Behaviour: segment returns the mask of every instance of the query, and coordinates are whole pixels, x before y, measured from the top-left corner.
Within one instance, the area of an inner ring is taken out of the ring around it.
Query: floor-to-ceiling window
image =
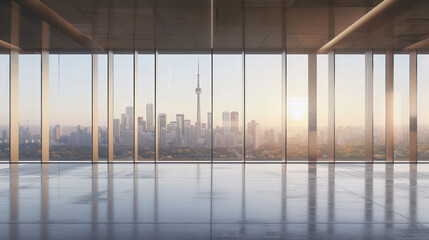
[[[114,54],[113,59],[113,111],[114,120],[113,121],[113,132],[114,144],[113,148],[114,156],[114,160],[127,161],[133,161],[133,145],[134,137],[133,139],[134,123],[133,103],[134,79],[134,62],[132,54]]]
[[[108,101],[107,97],[108,87],[108,72],[107,65],[108,67],[107,58],[107,54],[98,55],[98,69],[93,69],[93,71],[98,71],[98,137],[98,153],[99,161],[107,161],[108,149],[107,150],[108,142],[108,135],[107,122],[108,114]]]
[[[208,54],[158,54],[157,101],[156,111],[159,124],[159,156],[159,160],[197,160],[202,161],[211,160],[211,147],[210,145],[211,133],[208,127],[208,122],[211,122],[211,56]]]
[[[167,124],[162,116],[159,122],[155,124],[154,100],[155,86],[155,57],[154,53],[138,54],[138,68],[137,72],[138,76],[136,103],[137,101],[138,141],[138,160],[149,161],[154,161],[155,157],[155,128],[156,124],[161,124],[160,128],[160,132],[164,132]],[[164,140],[165,136],[161,139]]]
[[[231,161],[241,161],[243,158],[243,126],[243,65],[243,54],[216,54],[213,58],[213,63],[214,67],[213,72],[213,120],[213,156],[214,160]],[[211,131],[211,122],[208,122],[207,129]],[[210,143],[210,138],[208,143]]]
[[[395,54],[394,57],[394,161],[404,161],[408,160],[409,156],[409,88],[409,67],[410,69],[409,54]]]
[[[71,55],[50,55],[49,62],[50,80],[49,85],[50,111],[50,160],[65,160],[72,161],[76,160],[85,161],[90,161],[92,157],[91,109],[92,59],[91,55],[87,54]]]
[[[373,157],[374,161],[385,160],[385,88],[386,78],[385,73],[386,67],[385,54],[374,54],[373,57]]]
[[[19,59],[19,158],[23,161],[41,161],[41,54],[20,54]]]
[[[308,55],[287,55],[287,99],[287,160],[308,160]]]
[[[429,54],[419,54],[417,60],[417,95],[418,99],[417,104],[418,110],[417,108],[418,125],[417,123],[418,130],[417,128],[418,137],[417,135],[418,150],[417,154],[418,160],[429,160],[429,97],[427,93],[429,92],[429,68],[426,66],[429,66]]]
[[[245,142],[246,160],[282,160],[282,146],[283,142],[282,123],[282,75],[282,58],[281,54],[246,54],[245,59],[245,120]]]
[[[328,76],[328,55],[324,54],[325,55],[318,55],[317,58],[317,160],[327,160],[328,156]]]
[[[10,77],[9,70],[9,54],[0,54],[0,135],[0,161],[5,161],[9,160],[10,153],[9,136],[9,75]]]
[[[335,157],[336,161],[346,161],[350,160],[357,161],[363,161],[365,156],[364,154],[365,118],[365,56],[362,54],[336,54],[335,59],[335,139],[336,143],[335,150]]]

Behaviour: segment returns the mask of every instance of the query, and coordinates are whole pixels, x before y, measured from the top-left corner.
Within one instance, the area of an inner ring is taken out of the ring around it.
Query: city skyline
[[[133,104],[137,100],[138,141],[140,146],[154,146],[155,122],[164,124],[166,133],[158,132],[161,146],[183,146],[208,147],[211,143],[205,140],[208,132],[197,134],[200,125],[205,132],[211,128],[209,119],[213,116],[214,148],[240,147],[245,126],[246,141],[250,146],[281,145],[282,116],[281,101],[281,69],[279,55],[246,55],[246,96],[244,100],[241,91],[242,78],[240,69],[242,57],[238,55],[214,55],[214,61],[217,65],[214,70],[213,93],[210,87],[210,55],[160,55],[160,72],[158,81],[157,106],[154,105],[154,82],[153,55],[141,54],[139,58],[139,69],[145,73],[139,75],[137,99],[129,98],[133,95],[132,55],[115,55],[114,126],[115,149],[124,148],[124,152],[132,150]],[[50,136],[55,126],[61,126],[63,139],[51,140],[51,146],[88,146],[90,134],[91,107],[87,103],[91,101],[90,67],[82,68],[79,73],[82,77],[76,78],[75,72],[81,64],[88,65],[90,61],[90,55],[79,57],[72,55],[50,55],[52,66],[50,70]],[[356,147],[363,144],[364,108],[361,100],[358,105],[353,105],[355,99],[364,99],[364,82],[358,80],[364,78],[362,70],[350,73],[351,66],[363,68],[363,55],[338,55],[336,95],[336,143],[342,146]],[[306,72],[308,55],[288,55],[287,76],[287,123],[288,155],[290,146],[300,143],[299,152],[306,152],[308,129],[307,76],[300,73]],[[20,110],[20,127],[24,141],[38,144],[40,140],[40,114],[37,110],[40,106],[40,101],[32,101],[41,97],[37,83],[40,65],[30,63],[40,60],[38,56],[22,55],[21,59],[23,84],[21,105],[29,105],[33,111]],[[408,124],[408,103],[407,71],[395,74],[395,144],[406,144]],[[318,137],[326,138],[327,112],[327,55],[318,55]],[[384,55],[374,55],[374,129],[380,132],[384,127],[384,94],[376,94],[376,89],[384,89]],[[105,137],[98,142],[101,147],[107,146],[106,124],[107,118],[107,84],[107,57],[101,54],[99,70],[99,132]],[[427,139],[425,127],[429,124],[420,117],[418,142],[422,143]],[[407,56],[395,55],[396,69],[409,64]],[[2,137],[8,135],[7,123],[0,125]],[[243,100],[246,101],[246,123],[243,122]],[[179,121],[182,127],[178,129],[180,137],[176,136],[174,125]],[[419,71],[419,78],[428,75],[426,68]],[[211,107],[211,92],[213,95],[213,114],[208,111]],[[420,65],[429,62],[428,58],[421,57]],[[352,82],[354,91],[348,93],[347,88]],[[85,144],[72,139],[85,139]],[[64,68],[78,61],[73,68]],[[374,136],[374,141],[380,142],[379,136]],[[0,79],[7,79],[4,74],[0,74]],[[1,115],[0,120],[4,122],[5,115]],[[237,125],[232,132],[232,122]],[[348,133],[341,133],[342,129],[347,129]],[[31,84],[26,84],[29,79],[33,79]],[[425,111],[419,104],[419,111]],[[251,129],[260,129],[256,133]],[[73,92],[80,92],[76,97]],[[355,140],[350,141],[352,134]],[[264,151],[278,151],[273,149]],[[30,120],[37,117],[35,121]]]

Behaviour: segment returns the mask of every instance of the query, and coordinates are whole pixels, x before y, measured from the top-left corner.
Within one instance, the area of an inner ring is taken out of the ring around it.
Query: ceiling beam
[[[94,53],[101,53],[105,51],[101,46],[91,39],[70,23],[48,7],[39,0],[13,0],[18,4],[40,18],[42,20],[48,23],[52,27],[56,29],[64,34],[82,46]]]
[[[332,39],[326,44],[317,51],[317,53],[326,53],[330,50],[332,49],[339,43],[363,26],[369,23],[381,14],[383,13],[392,7],[396,4],[402,0],[385,0],[382,2],[367,13]]]
[[[429,46],[429,36],[425,36],[427,37],[425,38],[424,39],[417,42],[403,49],[406,50],[414,50],[423,48]]]
[[[0,40],[0,47],[7,49],[16,50],[20,50],[20,48],[12,44],[2,40]]]

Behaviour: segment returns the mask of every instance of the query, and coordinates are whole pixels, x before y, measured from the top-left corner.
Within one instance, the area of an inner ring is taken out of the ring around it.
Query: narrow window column
[[[287,54],[285,49],[283,49],[282,52],[282,90],[281,88],[282,96],[282,133],[283,135],[282,140],[283,138],[281,149],[282,147],[282,161],[285,162],[287,161]]]
[[[328,162],[335,162],[335,51],[333,50],[328,53]]]
[[[317,161],[317,54],[309,54],[308,57],[308,161],[313,162]]]
[[[49,99],[50,94],[49,93],[49,46],[50,32],[50,28],[49,24],[43,21],[42,24],[42,41],[41,64],[41,162],[49,162],[49,153],[50,131],[49,124],[50,122],[49,117],[50,115],[49,110],[50,106]]]
[[[133,117],[134,121],[133,122],[134,126],[133,131],[133,144],[134,152],[133,150],[134,156],[134,162],[139,160],[138,159],[138,126],[137,115],[137,111],[138,105],[137,107],[138,101],[136,100],[137,98],[138,92],[138,51],[134,49],[134,54],[133,59],[134,65],[133,72],[134,70],[133,77]]]
[[[92,58],[92,162],[98,162],[98,87],[98,55],[93,53]]]
[[[19,162],[19,54],[18,50],[11,50],[10,53],[10,101],[10,122],[9,120],[10,128],[10,162]]]
[[[154,111],[155,121],[154,120],[155,127],[154,125],[155,133],[155,161],[156,163],[159,159],[159,123],[158,125],[159,118],[157,115],[157,98],[158,78],[158,50],[155,50],[155,70],[154,97]]]
[[[393,55],[393,51],[389,49],[386,53],[386,64],[385,95],[386,98],[385,101],[386,106],[385,107],[385,148],[386,162],[394,162],[394,82],[393,75],[394,77],[393,66],[394,60]]]
[[[42,162],[49,162],[49,50],[42,50],[41,57],[41,152]]]
[[[410,146],[409,159],[410,162],[417,162],[417,54],[416,50],[410,51],[410,104],[409,109],[410,107],[410,133],[409,138],[410,136],[409,142]]]
[[[369,50],[365,52],[365,162],[369,162],[369,163],[373,162],[373,51]]]
[[[113,160],[113,143],[114,139],[113,132],[113,90],[114,92],[113,85],[113,65],[114,67],[113,58],[113,51],[109,49],[108,54],[108,87],[107,85],[108,91],[107,101],[108,103],[108,162],[112,162]]]
[[[10,162],[19,162],[19,52],[16,48],[12,50],[10,50],[10,56],[9,87],[10,87],[9,104],[10,104],[9,109],[10,113],[9,118],[9,130],[10,158]],[[15,46],[19,46],[19,38],[20,8],[18,4],[11,0],[11,10],[10,14],[11,22],[10,30],[11,32],[10,39],[11,43]]]

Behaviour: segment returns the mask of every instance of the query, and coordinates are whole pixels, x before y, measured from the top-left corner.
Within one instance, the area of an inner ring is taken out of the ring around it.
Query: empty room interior
[[[0,239],[169,239],[254,239],[428,239],[429,227],[429,1],[421,0],[0,0]]]

